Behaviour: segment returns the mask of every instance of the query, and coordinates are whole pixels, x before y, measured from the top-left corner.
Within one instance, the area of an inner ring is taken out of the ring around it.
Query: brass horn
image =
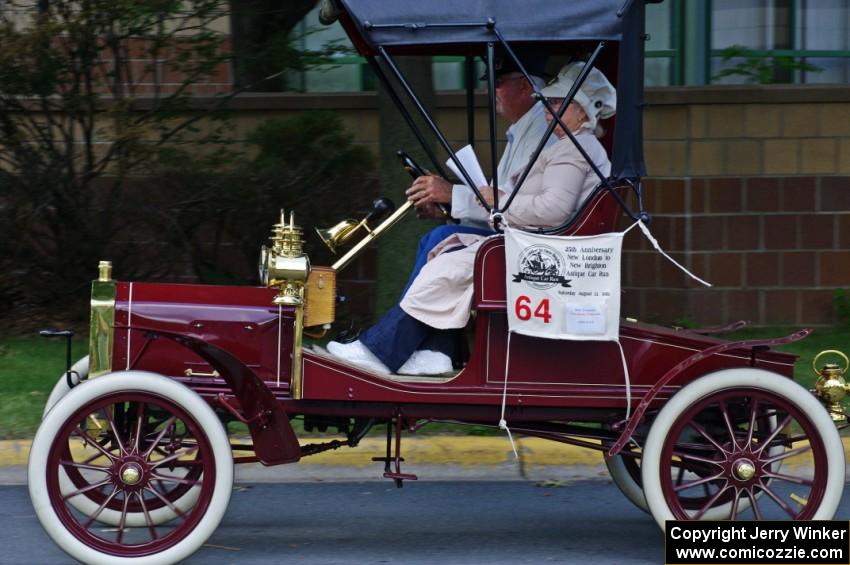
[[[339,222],[330,228],[322,229],[316,228],[316,232],[332,253],[336,253],[338,249],[354,236],[354,235],[361,227],[365,229],[367,233],[371,234],[373,230],[370,225],[388,213],[392,212],[396,208],[390,199],[382,197],[374,200],[372,209],[366,217],[359,222],[352,219],[346,219]]]

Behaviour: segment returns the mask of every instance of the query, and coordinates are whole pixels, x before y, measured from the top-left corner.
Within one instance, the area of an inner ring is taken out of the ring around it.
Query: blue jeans
[[[449,236],[456,233],[464,233],[480,235],[491,235],[495,233],[494,231],[489,229],[455,224],[446,224],[437,227],[422,236],[419,243],[414,264],[410,278],[402,292],[400,297],[404,297],[412,283],[427,261],[429,252],[439,243]]]
[[[459,345],[462,338],[462,330],[438,330],[414,318],[403,311],[399,306],[395,305],[374,325],[362,333],[359,337],[360,341],[394,373],[399,369],[416,350],[429,350],[441,352],[449,356],[453,361],[457,361],[460,350]]]
[[[377,323],[362,333],[359,337],[360,341],[394,373],[417,350],[430,350],[446,354],[455,362],[459,361],[463,333],[461,329],[447,330],[440,330],[427,325],[404,312],[397,303]],[[427,261],[429,252],[444,239],[455,233],[464,233],[482,235],[492,235],[494,230],[453,224],[447,224],[437,227],[424,235],[420,240],[411,276],[401,295],[403,297]]]

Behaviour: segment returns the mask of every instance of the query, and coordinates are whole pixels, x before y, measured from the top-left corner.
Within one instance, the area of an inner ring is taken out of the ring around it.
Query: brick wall
[[[715,285],[709,290],[691,282],[638,237],[629,235],[625,257],[623,314],[661,322],[690,321],[702,324],[717,324],[744,318],[756,324],[828,324],[834,321],[832,301],[835,289],[850,287],[850,95],[844,87],[712,87],[696,89],[663,89],[648,92],[645,131],[648,177],[646,181],[647,207],[654,216],[653,233],[675,258]]]

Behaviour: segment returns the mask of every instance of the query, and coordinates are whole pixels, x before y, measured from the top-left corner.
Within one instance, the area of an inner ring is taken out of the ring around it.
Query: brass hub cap
[[[742,459],[735,462],[733,466],[733,473],[738,480],[745,481],[752,479],[756,471],[755,465],[750,461],[746,459]]]
[[[121,481],[125,484],[132,486],[138,484],[142,477],[142,470],[137,464],[131,463],[126,465],[121,469],[120,474]]]

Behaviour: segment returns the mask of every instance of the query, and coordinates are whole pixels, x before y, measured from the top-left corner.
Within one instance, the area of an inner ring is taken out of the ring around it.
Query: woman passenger
[[[435,247],[425,265],[399,304],[390,309],[379,322],[361,334],[360,339],[349,343],[329,342],[327,351],[347,362],[377,373],[424,374],[442,374],[452,371],[452,359],[457,357],[457,330],[464,328],[469,319],[473,291],[472,279],[476,251],[486,236],[458,233],[447,238]],[[598,176],[558,125],[553,132],[560,139],[541,153],[504,217],[507,225],[517,228],[546,228],[560,225],[570,218],[598,184]],[[610,173],[610,162],[597,137],[602,135],[597,120],[613,116],[616,106],[616,92],[604,75],[594,67],[589,74],[561,119],[600,171],[607,177]],[[585,64],[577,61],[564,67],[554,81],[540,91],[557,111]],[[493,188],[483,186],[480,190],[489,205],[493,205]],[[505,195],[500,192],[499,201],[504,202]],[[554,118],[547,113],[546,119],[551,122]]]

